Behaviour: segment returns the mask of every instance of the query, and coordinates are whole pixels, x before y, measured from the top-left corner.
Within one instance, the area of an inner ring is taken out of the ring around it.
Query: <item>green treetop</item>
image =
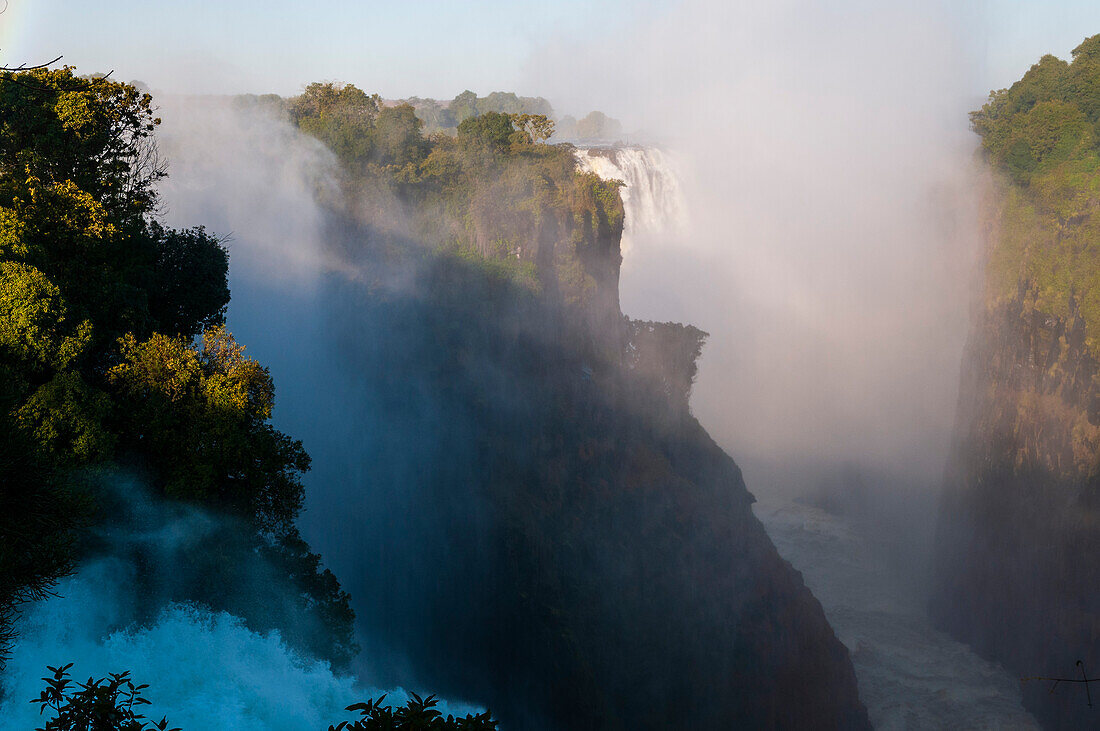
[[[1074,49],[1071,63],[1046,55],[1010,88],[992,92],[986,105],[971,114],[973,129],[982,137],[982,153],[999,177],[997,237],[990,249],[987,265],[987,293],[991,305],[1017,297],[1022,291],[1027,306],[1065,318],[1076,305],[1086,322],[1088,344],[1095,353],[1100,339],[1100,252],[1094,244],[1100,237],[1100,220],[1092,213],[1100,203],[1100,36],[1092,36]]]

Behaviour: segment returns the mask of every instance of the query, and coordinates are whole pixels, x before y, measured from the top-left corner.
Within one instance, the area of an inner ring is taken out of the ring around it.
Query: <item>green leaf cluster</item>
[[[288,530],[301,507],[303,496],[299,475],[309,469],[309,458],[300,443],[273,429],[269,423],[274,401],[274,385],[266,369],[243,353],[243,349],[222,326],[204,331],[201,344],[156,333],[143,342],[129,335],[121,339],[121,361],[107,372],[107,381],[120,411],[126,414],[126,420],[141,427],[119,429],[122,448],[142,453],[158,478],[166,495],[217,507],[238,515],[250,516],[261,530]]]

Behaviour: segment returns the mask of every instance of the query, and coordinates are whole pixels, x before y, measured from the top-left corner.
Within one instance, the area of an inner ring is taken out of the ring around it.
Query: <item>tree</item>
[[[488,112],[479,116],[466,119],[458,126],[458,137],[461,142],[492,147],[498,149],[504,149],[512,142],[515,129],[510,115],[496,112]]]
[[[529,141],[535,143],[547,140],[554,134],[555,123],[543,114],[511,114],[514,127],[526,134]]]
[[[314,82],[308,85],[301,95],[291,100],[289,110],[291,120],[304,131],[316,137],[330,147],[340,160],[351,169],[359,169],[370,160],[374,145],[374,129],[381,110],[381,98],[376,94],[368,95],[353,85]]]
[[[165,175],[152,135],[157,123],[150,96],[127,84],[76,76],[66,68],[0,74],[0,513],[0,639],[10,637],[12,615],[20,602],[42,596],[73,563],[74,531],[91,521],[92,499],[76,499],[74,481],[84,467],[136,465],[163,496],[195,502],[240,518],[293,563],[304,595],[332,615],[333,624],[351,621],[340,605],[347,602],[322,574],[312,583],[304,573],[320,567],[294,539],[293,522],[302,504],[301,475],[310,465],[301,444],[270,426],[274,389],[268,371],[247,356],[222,325],[228,299],[228,254],[219,240],[201,228],[169,230],[156,221],[156,182]],[[373,123],[378,100],[350,87],[312,86],[296,108],[312,120]]]
[[[422,135],[423,122],[417,117],[414,109],[409,103],[396,106],[383,108],[379,114],[374,135],[376,140],[372,160],[383,166],[392,165],[403,167],[410,164],[418,164],[427,154],[429,147]]]
[[[424,132],[428,134],[453,129],[457,126],[452,110],[433,99],[424,99],[417,97],[411,97],[405,101],[413,106],[417,117],[424,122]]]
[[[151,97],[132,86],[98,78],[79,78],[68,68],[55,71],[41,70],[20,74],[0,73],[0,109],[5,123],[0,127],[0,261],[13,261],[39,272],[49,291],[71,322],[89,321],[91,328],[90,356],[110,347],[121,334],[130,330],[141,336],[158,329],[190,333],[221,321],[229,295],[226,281],[227,257],[219,242],[199,229],[185,233],[169,231],[150,221],[156,205],[155,183],[166,174],[151,134],[159,120],[153,114]],[[19,284],[9,278],[8,289]]]
[[[0,289],[0,563],[0,633],[10,637],[10,621],[20,602],[43,596],[72,563],[75,531],[89,521],[90,501],[78,498],[69,469],[110,458],[119,436],[111,430],[113,404],[103,381],[105,368],[117,354],[117,338],[126,331],[145,337],[158,327],[189,334],[221,321],[228,296],[225,250],[203,231],[171,232],[151,222],[156,204],[155,183],[165,174],[151,133],[157,124],[150,97],[134,87],[105,79],[77,77],[69,67],[53,70],[42,67],[17,72],[0,71]]]
[[[165,495],[213,505],[253,521],[258,528],[280,534],[290,529],[304,499],[300,475],[309,469],[309,458],[300,443],[273,429],[269,423],[274,400],[274,386],[266,368],[244,355],[244,348],[221,326],[205,330],[200,347],[186,339],[156,333],[143,342],[129,335],[122,340],[122,362],[108,371],[108,385],[120,408],[116,412],[121,449],[140,454],[157,476],[157,485]]]
[[[127,333],[142,339],[159,330],[189,336],[222,322],[228,297],[227,254],[219,242],[200,228],[182,232],[165,229],[152,219],[156,203],[155,183],[165,175],[151,133],[159,121],[153,114],[150,96],[129,85],[98,78],[75,77],[70,67],[54,71],[43,69],[18,74],[0,73],[0,106],[5,122],[0,128],[0,314],[0,363],[10,375],[15,391],[7,413],[48,455],[71,466],[110,457],[116,436],[108,433],[106,423],[111,404],[103,389],[104,367],[118,356],[118,338]]]
[[[228,300],[228,252],[222,243],[200,226],[186,230],[170,230],[153,223],[150,230],[158,242],[156,259],[153,265],[154,284],[149,303],[151,317],[160,332],[192,337],[206,329],[223,324]]]
[[[478,116],[479,111],[477,105],[477,95],[473,92],[469,90],[465,90],[454,98],[449,107],[455,123],[461,125],[461,123],[470,118]]]
[[[575,128],[575,134],[578,139],[610,140],[621,134],[621,124],[616,120],[606,116],[603,112],[593,111],[577,122]]]

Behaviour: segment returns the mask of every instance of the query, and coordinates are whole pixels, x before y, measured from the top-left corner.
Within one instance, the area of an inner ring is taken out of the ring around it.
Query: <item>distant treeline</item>
[[[423,122],[423,133],[427,136],[438,133],[455,136],[461,123],[467,119],[488,113],[542,115],[555,122],[554,142],[569,141],[616,141],[623,133],[621,122],[599,111],[593,111],[579,119],[569,115],[557,117],[549,101],[542,97],[523,97],[511,92],[493,92],[482,98],[467,89],[449,101],[414,96],[398,100],[387,100],[377,97],[380,107],[392,107],[406,104],[412,107],[415,116]],[[274,104],[284,103],[283,99],[275,94],[251,98]]]
[[[599,111],[593,111],[579,120],[569,115],[557,118],[550,103],[543,97],[521,97],[511,92],[494,92],[479,98],[474,92],[466,90],[448,102],[439,100],[416,97],[411,97],[400,101],[412,105],[416,114],[424,123],[425,134],[440,132],[455,134],[458,126],[466,119],[490,112],[510,114],[539,114],[554,120],[556,124],[555,141],[582,140],[612,140],[623,134],[620,122]]]

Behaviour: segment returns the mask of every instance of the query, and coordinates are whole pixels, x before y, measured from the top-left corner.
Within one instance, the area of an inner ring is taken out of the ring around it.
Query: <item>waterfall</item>
[[[622,250],[625,257],[640,237],[675,235],[682,229],[686,220],[683,195],[673,161],[668,154],[656,147],[596,147],[576,150],[576,155],[581,169],[594,173],[604,179],[617,179],[626,183],[621,193],[626,214]]]

